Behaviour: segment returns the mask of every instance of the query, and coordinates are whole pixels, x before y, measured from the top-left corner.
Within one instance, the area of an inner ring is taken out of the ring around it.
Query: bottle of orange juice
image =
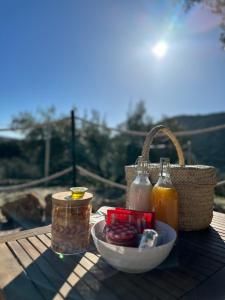
[[[164,222],[168,224],[176,230],[178,230],[178,194],[172,183],[170,175],[170,160],[167,158],[160,158],[160,171],[159,178],[152,190],[152,199],[153,205],[155,209],[156,215],[156,220]]]

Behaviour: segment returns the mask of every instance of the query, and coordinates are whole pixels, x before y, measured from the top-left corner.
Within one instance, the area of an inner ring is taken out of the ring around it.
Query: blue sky
[[[76,105],[81,115],[85,111],[89,112],[93,109],[100,111],[109,125],[113,126],[124,120],[129,107],[139,100],[144,99],[150,115],[157,121],[163,115],[192,114],[225,111],[224,87],[225,75],[225,53],[221,49],[219,41],[219,19],[201,7],[196,7],[188,13],[184,13],[180,4],[175,5],[175,1],[122,0],[0,0],[0,92],[1,114],[0,127],[9,124],[12,116],[23,110],[35,112],[37,108],[45,108],[53,104],[59,113],[68,114],[72,106]],[[156,43],[162,39],[166,41],[168,48],[166,55],[161,60],[152,54],[152,49]]]

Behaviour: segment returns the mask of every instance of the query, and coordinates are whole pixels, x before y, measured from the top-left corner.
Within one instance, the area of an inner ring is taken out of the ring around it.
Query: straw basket
[[[211,222],[213,213],[213,205],[214,189],[216,182],[216,171],[214,167],[202,165],[185,165],[184,155],[179,142],[169,128],[160,125],[153,128],[147,135],[143,146],[142,155],[142,160],[149,161],[149,156],[150,146],[155,136],[160,132],[161,132],[168,136],[174,145],[178,154],[179,165],[171,164],[171,170],[170,170],[172,181],[179,195],[179,230],[189,231],[207,228]],[[153,185],[157,182],[159,174],[159,164],[149,163],[149,176],[150,180]],[[135,169],[135,165],[125,166],[127,185],[128,189],[136,175]]]

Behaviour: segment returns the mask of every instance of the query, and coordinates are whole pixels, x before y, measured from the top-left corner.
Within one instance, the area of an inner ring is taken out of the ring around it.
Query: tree
[[[22,112],[17,115],[19,116],[13,117],[11,124],[15,128],[20,128],[25,138],[21,144],[21,152],[20,159],[28,164],[28,168],[32,166],[36,166],[38,170],[34,177],[42,177],[44,173],[45,146],[46,130],[51,131],[51,158],[50,173],[53,173],[67,166],[68,157],[66,147],[68,144],[70,128],[69,127],[69,123],[65,121],[63,124],[54,123],[53,121],[56,119],[56,112],[53,106],[44,110],[46,111],[40,110],[35,114],[33,114],[26,112]]]
[[[221,41],[223,45],[223,49],[225,50],[225,1],[221,0],[186,0],[188,1],[184,1],[184,7],[186,11],[190,10],[195,4],[202,4],[207,8],[213,13],[217,15],[221,16],[221,25],[220,23],[221,28],[223,31],[220,36],[220,41]]]
[[[112,161],[111,152],[111,134],[109,129],[108,129],[104,120],[101,120],[100,114],[96,111],[93,110],[91,118],[88,122],[82,122],[80,127],[78,131],[78,139],[79,141],[77,151],[77,155],[78,161],[80,161],[82,165],[97,174],[104,177],[109,178],[111,177],[111,173],[110,173]]]
[[[112,141],[113,160],[112,171],[114,177],[113,180],[120,182],[124,182],[125,179],[124,168],[125,165],[134,164],[138,156],[141,155],[143,145],[145,137],[143,136],[136,136],[128,135],[125,133],[120,133],[113,136]],[[152,120],[147,114],[145,103],[142,99],[135,105],[134,109],[128,112],[126,120],[118,126],[118,129],[125,130],[123,131],[130,130],[147,132],[152,128],[153,124]]]

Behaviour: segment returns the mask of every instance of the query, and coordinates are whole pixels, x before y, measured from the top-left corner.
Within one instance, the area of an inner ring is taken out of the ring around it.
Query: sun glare
[[[163,41],[159,41],[159,42],[155,44],[156,45],[152,48],[152,52],[156,57],[160,58],[162,58],[166,55],[168,48],[168,47],[167,43]]]

